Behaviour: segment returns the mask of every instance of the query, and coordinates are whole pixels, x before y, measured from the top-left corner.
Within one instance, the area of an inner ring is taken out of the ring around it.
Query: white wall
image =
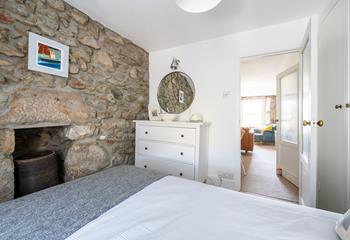
[[[240,70],[241,74],[241,94],[243,97],[262,96],[266,96],[277,95],[276,76],[299,63],[299,52],[291,52],[293,53],[288,53],[269,56],[258,57],[248,58],[241,61],[241,66]]]
[[[169,66],[174,56],[181,60],[181,68],[192,77],[196,87],[196,93],[195,100],[190,110],[181,115],[181,120],[188,120],[191,113],[199,112],[203,114],[206,121],[211,123],[210,131],[209,154],[209,170],[208,175],[212,177],[216,177],[219,171],[234,173],[235,179],[230,188],[237,190],[240,188],[240,131],[239,127],[240,105],[240,58],[245,57],[296,49],[300,46],[307,26],[308,18],[286,23],[214,39],[160,51],[150,53],[150,104],[157,104],[157,89],[160,81],[170,70]],[[232,94],[225,98],[223,96],[224,91],[228,91]]]

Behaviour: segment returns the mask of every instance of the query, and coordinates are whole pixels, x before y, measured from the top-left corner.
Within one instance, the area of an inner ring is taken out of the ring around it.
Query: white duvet
[[[186,240],[249,240],[266,240],[279,239],[288,240],[292,239],[319,240],[338,240],[334,229],[336,221],[340,215],[280,201],[267,199],[232,191],[174,177],[165,177],[149,186],[113,208],[72,235],[67,240]]]

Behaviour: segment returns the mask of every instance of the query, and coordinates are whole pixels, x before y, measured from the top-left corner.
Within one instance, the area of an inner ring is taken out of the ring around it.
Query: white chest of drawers
[[[207,175],[208,167],[208,132],[209,124],[203,123],[175,122],[143,121],[134,121],[136,125],[135,156],[135,164],[137,167],[150,169],[159,171],[163,173],[198,181],[203,181]]]

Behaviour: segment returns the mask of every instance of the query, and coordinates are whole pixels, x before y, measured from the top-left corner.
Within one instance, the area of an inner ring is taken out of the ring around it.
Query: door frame
[[[299,151],[299,185],[302,186],[302,171],[301,173],[302,168],[301,164],[303,163],[302,156],[302,135],[303,123],[304,119],[302,119],[303,115],[303,103],[302,99],[303,95],[303,63],[302,54],[306,47],[310,41],[310,90],[314,89],[314,91],[311,95],[310,100],[310,109],[311,119],[306,119],[312,122],[318,117],[317,103],[318,97],[317,91],[318,87],[318,22],[319,18],[315,15],[310,18],[308,26],[306,30],[305,35],[303,41],[299,50],[300,54],[299,83],[299,139],[300,146]],[[311,137],[310,146],[309,166],[310,190],[309,189],[310,199],[308,203],[303,199],[301,188],[299,194],[299,200],[302,205],[306,205],[310,207],[316,208],[317,204],[317,146],[318,148],[317,139],[317,128],[310,126],[310,133]]]
[[[236,100],[237,98],[238,106],[238,110],[237,114],[239,119],[238,123],[239,125],[239,130],[237,136],[238,141],[241,146],[241,138],[240,134],[241,130],[241,124],[242,118],[241,120],[242,106],[241,98],[242,100],[241,80],[242,76],[241,75],[241,62],[248,59],[252,59],[262,57],[266,57],[279,55],[292,53],[296,53],[300,52],[300,48],[294,48],[290,49],[287,49],[279,51],[261,53],[261,54],[242,56],[239,57],[238,68],[239,69],[238,74],[239,78],[238,87],[238,94]],[[241,189],[242,185],[241,180],[239,180],[239,192]],[[241,178],[241,169],[239,172],[239,179],[242,179]],[[240,147],[239,150],[241,149]],[[277,150],[276,153],[277,155]]]
[[[298,165],[300,160],[299,158],[300,136],[299,124],[300,114],[300,103],[299,105],[300,97],[300,80],[299,82],[300,74],[300,65],[299,63],[287,69],[276,77],[277,86],[276,93],[277,98],[276,99],[276,115],[278,120],[277,125],[277,129],[276,150],[277,154],[276,159],[276,166],[280,166],[281,165],[280,150],[280,145],[283,145],[290,148],[294,148],[297,153],[297,157]],[[286,142],[282,142],[281,137],[281,95],[280,91],[281,87],[281,79],[284,77],[289,75],[295,72],[296,72],[298,76],[297,81],[297,117],[298,121],[297,126],[297,143]],[[301,173],[298,171],[297,175],[295,180],[287,179],[290,181],[294,184],[299,188],[300,178],[299,174]],[[293,174],[287,173],[291,178],[294,178]]]

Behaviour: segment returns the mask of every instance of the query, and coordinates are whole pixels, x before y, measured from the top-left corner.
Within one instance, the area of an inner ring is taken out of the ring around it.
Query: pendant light
[[[176,0],[177,5],[183,10],[187,12],[194,13],[201,13],[206,12],[216,7],[222,0]]]

